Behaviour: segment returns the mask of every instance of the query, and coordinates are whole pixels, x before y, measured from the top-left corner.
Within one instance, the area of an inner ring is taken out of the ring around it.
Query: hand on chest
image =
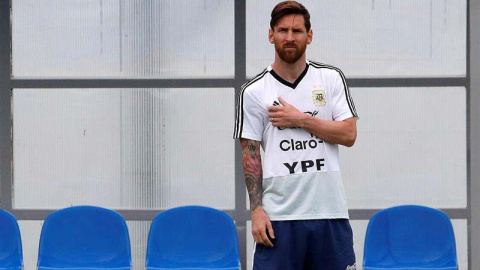
[[[269,91],[268,97],[266,99],[266,106],[282,106],[279,100],[279,96],[288,103],[296,108],[300,111],[315,117],[324,118],[329,110],[329,96],[326,89],[324,87],[317,85],[313,85],[309,87],[298,87],[294,89],[286,87],[279,87],[276,89],[271,89],[274,91]]]

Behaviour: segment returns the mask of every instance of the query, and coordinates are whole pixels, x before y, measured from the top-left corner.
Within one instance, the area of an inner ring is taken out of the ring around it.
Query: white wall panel
[[[140,270],[145,269],[146,250],[147,244],[148,235],[150,227],[151,221],[126,221],[129,231],[131,247],[132,257],[132,270]]]
[[[132,78],[152,77],[157,78],[214,78],[234,77],[234,1],[216,0],[179,0],[157,1],[111,0],[14,0],[12,4],[12,73],[15,78],[95,78],[99,77]]]
[[[337,66],[343,70],[348,77],[455,77],[466,76],[466,0],[406,0],[402,1],[386,0],[361,0],[357,1],[337,0],[327,0],[321,1],[308,0],[301,1],[310,12],[313,32],[313,43],[307,48],[307,58]],[[280,1],[265,1],[247,0],[247,76],[252,77],[274,61],[274,47],[268,42],[268,33],[271,9]]]
[[[356,88],[350,89],[361,119],[357,122],[358,134],[356,144],[351,148],[340,147],[341,164],[350,209],[377,209],[402,204],[420,204],[440,208],[465,208],[467,204],[467,177],[466,90],[462,87],[428,88]]]
[[[199,204],[224,209],[233,209],[235,200],[234,181],[234,141],[231,136],[234,117],[234,89],[195,89],[13,89],[14,208],[43,209],[61,208],[72,205],[90,204],[113,208],[136,209],[157,209],[189,204]]]
[[[22,239],[22,246],[24,265],[24,270],[33,270],[37,269],[37,264],[39,243],[40,237],[43,221],[35,220],[29,221],[23,220],[19,220],[18,222]]]
[[[247,225],[246,236],[247,239],[246,244],[246,254],[247,260],[246,269],[249,270],[253,268],[253,255],[255,242],[252,235],[251,231],[252,227],[252,223],[251,221],[247,221]]]

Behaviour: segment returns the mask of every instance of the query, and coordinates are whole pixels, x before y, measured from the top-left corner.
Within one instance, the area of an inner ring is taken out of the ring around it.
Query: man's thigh
[[[328,220],[321,220],[314,222],[313,227],[314,225],[313,231],[315,232],[309,239],[309,246],[307,250],[307,254],[305,259],[305,263],[302,269],[307,270],[316,270],[320,269],[333,270],[339,269],[344,270],[356,270],[355,260],[355,255],[353,247],[353,235],[351,227],[347,219],[330,219]]]
[[[352,231],[347,219],[340,220],[310,220],[288,221],[273,221],[272,224],[276,237],[274,247],[271,248],[256,244],[254,255],[254,270],[280,270],[325,269],[330,270],[343,269],[354,270],[355,258],[353,247]]]

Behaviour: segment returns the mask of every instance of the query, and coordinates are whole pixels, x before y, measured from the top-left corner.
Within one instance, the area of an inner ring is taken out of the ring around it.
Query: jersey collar
[[[304,70],[295,81],[294,83],[291,83],[287,81],[282,78],[273,70],[271,64],[268,68],[268,70],[273,77],[281,83],[293,89],[295,89],[297,86],[301,81],[303,79],[307,72],[309,67],[308,62],[307,62]]]

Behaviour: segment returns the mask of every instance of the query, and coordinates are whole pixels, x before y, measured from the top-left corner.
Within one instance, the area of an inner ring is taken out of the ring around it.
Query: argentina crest
[[[316,88],[317,89],[312,90],[312,96],[314,105],[319,106],[325,106],[327,101],[326,93],[324,89],[320,87]]]

